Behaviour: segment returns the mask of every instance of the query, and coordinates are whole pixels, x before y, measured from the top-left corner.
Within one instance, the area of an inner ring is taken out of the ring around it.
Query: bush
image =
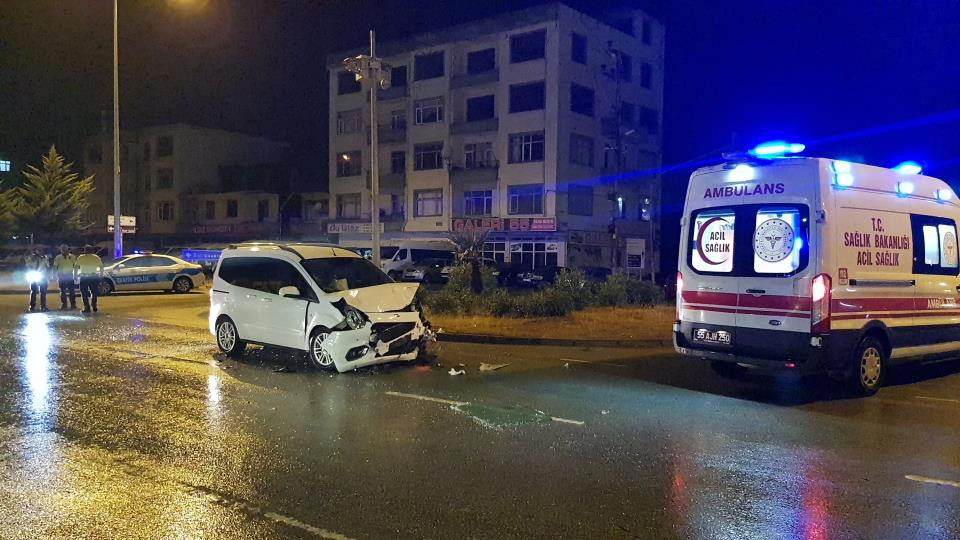
[[[663,300],[663,293],[656,284],[638,279],[627,275],[611,275],[606,282],[598,285],[594,291],[594,301],[596,305],[607,306],[642,305],[646,306],[658,304]]]
[[[447,286],[467,290],[471,290],[471,277],[472,269],[469,262],[464,262],[453,267],[450,274]],[[497,281],[493,269],[486,266],[481,265],[480,269],[484,291],[492,290],[496,287]]]
[[[459,314],[469,311],[475,300],[475,296],[468,290],[461,289],[454,287],[445,287],[439,290],[423,293],[423,303],[430,312],[441,314]]]
[[[592,301],[593,292],[589,286],[583,272],[579,271],[569,271],[571,272],[560,273],[555,277],[554,289],[565,294],[571,299],[575,310],[580,310],[585,308]]]
[[[514,317],[518,318],[533,317],[556,317],[565,316],[575,309],[574,296],[568,292],[554,288],[550,288],[528,294],[511,294],[501,288],[486,298],[485,305],[492,316],[499,317]]]

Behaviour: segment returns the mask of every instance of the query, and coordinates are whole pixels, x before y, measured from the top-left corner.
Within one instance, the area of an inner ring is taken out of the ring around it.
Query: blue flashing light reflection
[[[852,185],[854,181],[852,174],[848,173],[837,173],[835,179],[836,177],[836,185],[843,187],[848,187]]]
[[[729,181],[738,182],[754,180],[756,176],[754,168],[746,164],[739,164],[729,172],[727,177]]]
[[[794,241],[794,251],[798,251],[802,249],[804,244],[803,239],[799,237],[796,237]]]
[[[832,165],[834,172],[839,173],[850,173],[852,168],[850,163],[846,161],[838,160],[834,160]]]
[[[892,169],[897,172],[903,174],[918,174],[922,171],[922,167],[918,163],[914,161],[904,161]]]
[[[941,201],[947,201],[951,199],[953,195],[951,190],[948,188],[941,188],[936,191],[936,198]]]
[[[911,182],[897,182],[897,192],[904,195],[912,194],[915,188],[914,184]]]
[[[767,158],[773,158],[789,154],[795,154],[803,152],[805,148],[805,144],[795,143],[787,143],[786,141],[779,140],[762,143],[748,152],[756,157]]]

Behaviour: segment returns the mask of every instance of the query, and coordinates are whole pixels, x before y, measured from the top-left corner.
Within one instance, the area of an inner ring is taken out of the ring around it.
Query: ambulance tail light
[[[812,279],[811,286],[811,329],[813,334],[824,334],[830,332],[830,318],[831,290],[832,284],[831,277],[827,274],[819,274]]]
[[[676,319],[679,321],[681,317],[682,304],[682,300],[683,278],[682,272],[678,272],[676,280]]]

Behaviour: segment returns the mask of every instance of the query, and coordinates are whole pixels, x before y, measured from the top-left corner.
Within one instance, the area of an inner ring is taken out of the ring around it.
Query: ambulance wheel
[[[308,357],[312,366],[323,371],[336,371],[336,367],[332,355],[327,351],[323,349],[322,344],[330,335],[330,331],[324,328],[316,328],[311,335],[308,344]]]
[[[884,380],[888,366],[888,361],[886,349],[882,343],[876,337],[866,336],[859,344],[855,350],[848,382],[850,388],[856,395],[869,396],[876,394]]]
[[[734,378],[743,375],[748,369],[739,364],[730,362],[714,361],[709,364],[712,370],[723,377]]]
[[[229,357],[236,358],[241,357],[247,344],[239,338],[238,332],[235,324],[229,317],[223,316],[218,320],[215,328],[217,344],[220,351]]]
[[[106,296],[112,293],[115,289],[113,284],[107,279],[104,279],[99,282],[98,287],[98,296]]]
[[[189,278],[181,276],[173,282],[173,292],[181,294],[187,293],[192,289],[192,284]]]

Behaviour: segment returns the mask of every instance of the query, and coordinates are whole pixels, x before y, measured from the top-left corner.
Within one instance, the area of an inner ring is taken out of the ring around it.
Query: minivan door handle
[[[747,290],[746,288],[746,292],[750,294],[765,294],[766,292],[765,290],[761,289],[752,289],[748,288]]]

